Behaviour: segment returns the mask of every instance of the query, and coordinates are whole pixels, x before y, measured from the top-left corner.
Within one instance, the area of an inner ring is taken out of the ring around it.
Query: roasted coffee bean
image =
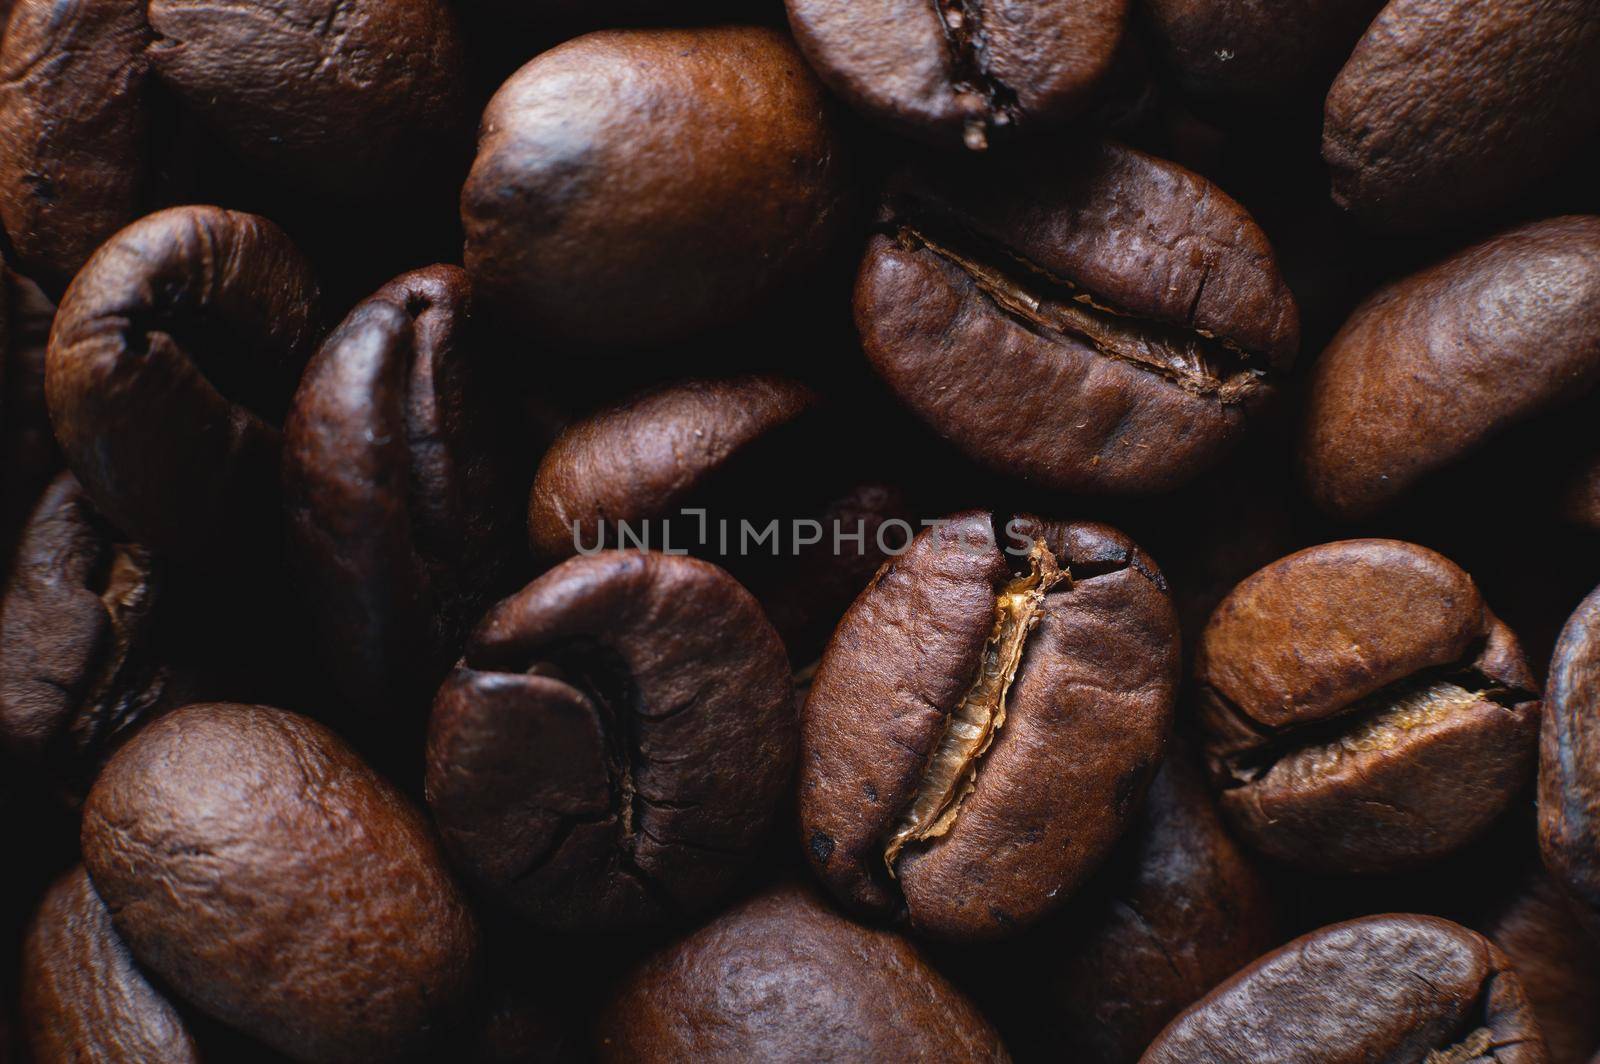
[[[466,264],[480,302],[499,317],[565,340],[607,347],[684,336],[741,315],[791,281],[823,252],[844,213],[847,195],[842,150],[820,87],[788,40],[775,31],[747,26],[709,29],[610,31],[586,35],[542,54],[504,84],[484,115],[477,159],[462,195]]]
[[[35,283],[16,274],[5,271],[5,291],[0,301],[4,303],[5,339],[0,346],[0,455],[5,459],[0,466],[0,570],[6,566],[18,534],[39,497],[61,467],[62,459],[49,420],[44,391],[47,342],[56,307]]]
[[[1539,694],[1514,635],[1491,613],[1468,574],[1432,550],[1399,541],[1372,539],[1330,543],[1294,553],[1247,578],[1217,608],[1200,639],[1195,668],[1201,699],[1199,717],[1223,812],[1253,847],[1302,869],[1334,874],[1375,874],[1419,866],[1452,852],[1482,833],[1530,781],[1540,711]]]
[[[113,928],[110,916],[81,866],[51,887],[32,921],[23,946],[22,1014],[29,1054],[36,1064],[65,1064],[77,1061],[150,1061],[165,1064],[198,1064],[202,1057],[192,1033],[173,1005],[150,984]]]
[[[682,507],[694,505],[709,480],[780,429],[795,422],[816,405],[816,394],[799,383],[771,377],[682,381],[615,405],[569,427],[554,443],[541,462],[528,504],[528,528],[535,552],[557,560],[604,545],[619,547],[620,525],[639,530],[677,516]]]
[[[572,558],[492,609],[470,638],[462,661],[437,694],[428,740],[427,797],[450,851],[477,885],[539,925],[570,930],[643,925],[704,908],[727,890],[769,832],[793,775],[796,722],[783,646],[750,594],[714,565],[687,557],[631,551]]]
[[[1330,926],[1300,938],[1234,976],[1173,1022],[1142,1057],[1144,1064],[1192,1064],[1197,1061],[1246,1064],[1341,1064],[1360,1061],[1415,1061],[1431,1064],[1543,1064],[1549,1057],[1521,984],[1499,950],[1484,937],[1448,921],[1417,915],[1381,915]]]
[[[71,474],[64,473],[48,488],[24,533],[0,607],[0,744],[17,762],[37,771],[66,799],[80,801],[101,766],[122,741],[154,715],[189,701],[195,690],[195,680],[163,657],[160,613],[163,594],[161,566],[149,550],[119,535],[94,509]]]
[[[137,735],[106,766],[84,806],[83,861],[135,958],[194,1005],[299,1060],[391,1059],[418,1052],[420,1039],[466,992],[473,972],[476,940],[474,921],[448,874],[423,817],[325,728],[302,717],[261,706],[199,703],[168,714]]]
[[[1010,1060],[996,1033],[966,998],[934,971],[907,941],[889,932],[865,928],[841,918],[800,888],[784,887],[750,900],[648,960],[629,976],[608,1007],[599,1026],[602,1061],[673,1060],[798,1062],[824,1060],[936,1060],[962,1064]]]
[[[1274,389],[1298,348],[1297,311],[1265,237],[1239,205],[1198,175],[1128,148],[1100,143],[1048,158],[940,164],[892,183],[857,281],[854,312],[867,356],[899,398],[933,429],[988,467],[1059,489],[1128,493],[1170,489],[1220,458]]]
[[[1600,382],[1600,217],[1571,216],[1535,223],[1504,233],[1378,291],[1356,309],[1315,365],[1300,445],[1306,489],[1321,508],[1344,521],[1366,517],[1395,502],[1426,478],[1487,447],[1511,427],[1584,397]]]
[[[1600,1047],[1600,941],[1585,933],[1568,900],[1541,867],[1527,876],[1512,898],[1484,921],[1474,925],[1504,952],[1523,986],[1547,1042],[1552,1064],[1585,1064]]]
[[[1186,93],[1254,112],[1296,103],[1311,90],[1322,95],[1375,13],[1383,6],[1383,0],[1302,0],[1269,8],[1244,0],[1143,0],[1143,11],[1159,49]]]
[[[281,230],[265,219],[210,207],[183,207],[152,214],[121,231],[95,253],[63,298],[50,339],[46,383],[49,411],[67,460],[98,509],[136,540],[160,552],[201,552],[229,534],[255,541],[275,535],[278,524],[280,425],[301,371],[319,337],[316,285],[304,260]]]
[[[786,0],[790,26],[803,53],[825,83],[853,106],[899,132],[932,142],[983,150],[998,136],[1056,125],[1084,110],[1112,70],[1128,21],[1128,0],[1018,2],[1014,0],[950,0],[936,4],[907,4],[889,0]]]
[[[412,705],[421,709],[458,654],[467,629],[504,585],[522,546],[516,483],[499,425],[482,340],[472,332],[470,286],[459,267],[435,266],[401,276],[354,309],[308,365],[285,426],[284,475],[291,566],[302,598],[310,608],[324,658],[347,698],[370,711],[395,712]]]
[[[153,72],[222,139],[250,161],[308,189],[346,198],[371,198],[396,183],[397,172],[410,173],[429,164],[431,153],[467,143],[463,51],[452,8],[441,0],[241,0],[222,5],[199,5],[179,0],[150,0],[147,13],[154,39],[147,52]]]
[[[1179,660],[1175,617],[1159,570],[1132,542],[1105,526],[1016,518],[998,534],[989,514],[969,511],[919,535],[907,553],[888,562],[846,613],[818,669],[803,712],[800,793],[802,840],[815,871],[841,900],[866,912],[904,912],[914,929],[940,937],[974,939],[1012,934],[1062,904],[1099,864],[1128,824],[1160,759],[1171,720]]]
[[[1327,98],[1322,153],[1332,170],[1334,200],[1370,225],[1386,230],[1416,230],[1446,224],[1504,205],[1600,129],[1600,23],[1589,0],[1391,0],[1373,22],[1333,84]]]
[[[150,121],[144,51],[151,38],[143,0],[19,0],[0,38],[0,220],[18,255],[18,267],[58,295],[99,245],[138,216],[146,195],[146,143]]]
[[[1542,723],[1539,769],[1539,838],[1544,859],[1553,876],[1570,892],[1593,927],[1600,932],[1600,592],[1590,594],[1569,619],[1559,638],[1550,668],[1548,697]]]
[[[1169,1021],[1224,980],[1283,940],[1277,935],[1277,913],[1265,879],[1223,827],[1192,749],[1176,743],[1151,785],[1145,805],[1120,852],[1096,881],[1106,898],[1068,908],[1071,934],[1041,940],[1041,969],[1050,973],[1046,998],[1036,1010],[1048,1029],[1048,1043],[1057,1058],[1093,1064],[1132,1064]]]

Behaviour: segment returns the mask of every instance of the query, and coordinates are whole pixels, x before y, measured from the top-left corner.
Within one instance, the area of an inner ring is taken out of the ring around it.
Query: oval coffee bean
[[[933,142],[983,150],[993,138],[1021,129],[1053,126],[1085,109],[1114,66],[1128,20],[1128,0],[1018,2],[1014,0],[953,0],[937,4],[908,4],[892,0],[787,0],[789,22],[799,47],[827,85],[855,107],[904,134]]]
[[[724,892],[767,836],[792,777],[795,745],[794,705],[784,647],[749,593],[710,563],[682,556],[621,551],[570,559],[492,609],[469,640],[462,662],[439,690],[430,725],[427,754],[427,798],[453,856],[481,887],[543,927],[594,929],[640,925],[703,908]]]
[[[1578,902],[1592,926],[1600,930],[1600,592],[1591,593],[1568,620],[1560,636],[1550,667],[1547,703],[1542,723],[1539,769],[1539,838],[1544,860],[1551,873]]]
[[[100,244],[137,217],[146,192],[146,140],[149,121],[145,48],[152,38],[142,0],[18,0],[8,24],[0,18],[0,183],[0,222],[18,255],[18,266],[58,295]]]
[[[748,1061],[887,1060],[935,1060],[963,1064],[1010,1060],[999,1038],[975,1007],[898,935],[860,926],[840,917],[800,888],[783,886],[745,903],[641,964],[616,994],[600,1021],[600,1058],[605,1061],[666,1060]]]
[[[1315,502],[1331,515],[1347,521],[1366,517],[1395,502],[1427,477],[1488,446],[1506,429],[1591,393],[1600,382],[1600,217],[1571,216],[1539,222],[1504,233],[1378,291],[1357,308],[1315,364],[1299,449],[1306,488]]]
[[[885,913],[903,908],[915,929],[947,938],[991,938],[1017,931],[1062,904],[1100,862],[1128,824],[1158,763],[1170,725],[1179,663],[1176,622],[1163,580],[1149,559],[1119,532],[1094,524],[1051,524],[1024,517],[1008,523],[1001,543],[987,513],[968,512],[919,535],[908,552],[889,561],[846,613],[821,661],[803,711],[800,793],[802,840],[815,871],[839,898],[855,907]]]
[[[0,348],[0,454],[5,460],[0,472],[0,565],[5,565],[22,524],[28,519],[41,494],[61,468],[62,458],[50,423],[44,392],[46,349],[56,307],[35,283],[14,273],[5,271],[5,341]]]
[[[163,659],[160,634],[161,567],[149,550],[118,535],[96,511],[70,473],[63,473],[48,487],[23,535],[0,606],[0,741],[14,761],[46,773],[47,782],[73,801],[80,800],[94,776],[119,743],[152,716],[190,699],[194,682]]]
[[[203,1058],[184,1020],[138,968],[112,926],[111,917],[81,866],[51,886],[34,916],[23,941],[21,1011],[28,1051],[35,1064],[62,1064],[79,1061],[149,1061],[164,1064],[197,1064]]]
[[[618,345],[681,337],[736,317],[770,295],[821,255],[840,221],[847,198],[842,151],[820,87],[784,35],[760,27],[609,31],[582,36],[539,55],[502,86],[484,115],[477,159],[462,195],[466,266],[485,309],[532,329],[584,344]]]
[[[619,525],[636,527],[676,515],[712,478],[782,427],[790,425],[816,405],[816,396],[803,385],[770,376],[717,380],[685,380],[628,400],[568,427],[545,454],[535,480],[528,506],[530,538],[538,555],[561,559],[605,541],[615,545]]]
[[[1333,173],[1333,199],[1368,223],[1384,230],[1417,230],[1454,222],[1506,204],[1600,129],[1600,24],[1590,0],[1390,0],[1373,22],[1333,84],[1326,101],[1322,152]]]
[[[153,71],[188,107],[208,121],[213,132],[250,161],[303,186],[338,197],[363,198],[381,194],[399,173],[413,173],[436,153],[465,140],[465,57],[453,11],[443,0],[236,0],[223,4],[196,4],[178,0],[150,0],[147,13],[155,39],[147,51]]]
[[[1173,1022],[1142,1057],[1142,1064],[1260,1064],[1354,1064],[1366,1061],[1415,1061],[1433,1064],[1543,1064],[1549,1058],[1519,980],[1497,948],[1481,936],[1449,921],[1419,915],[1382,915],[1326,927],[1294,941],[1234,976]]]
[[[471,330],[471,296],[465,272],[456,267],[434,266],[401,276],[354,309],[306,368],[285,426],[284,469],[289,558],[302,599],[308,604],[324,658],[346,697],[369,710],[395,712],[429,697],[458,653],[468,627],[505,583],[522,544],[516,490],[493,416],[497,401],[484,374],[482,339]]]
[[[476,950],[475,922],[448,873],[424,818],[325,728],[302,717],[261,706],[198,703],[167,715],[134,737],[106,766],[85,804],[82,840],[84,861],[122,936],[139,962],[203,1010],[299,1060],[391,1059],[416,1053],[421,1037],[459,1001],[471,982]]]
[[[1173,164],[1110,143],[1080,148],[1076,157],[987,162],[983,172],[946,162],[892,184],[857,280],[854,315],[868,358],[900,399],[937,432],[989,468],[1066,491],[1145,492],[1170,489],[1220,458],[1271,394],[1298,347],[1298,313],[1265,236],[1242,208],[1207,181]]]
[[[1422,547],[1391,540],[1352,540],[1311,547],[1272,564],[1246,579],[1218,606],[1200,639],[1195,667],[1201,698],[1199,717],[1224,813],[1250,845],[1303,869],[1335,874],[1383,873],[1424,864],[1458,849],[1483,832],[1518,796],[1532,772],[1540,709],[1539,694],[1514,635],[1490,612],[1468,574],[1443,557]]]
[[[49,345],[46,386],[50,414],[70,466],[99,510],[135,539],[164,554],[204,550],[225,534],[275,537],[279,520],[277,487],[281,420],[318,335],[317,287],[307,264],[283,232],[266,219],[211,207],[180,207],[150,215],[124,229],[99,249],[73,282],[58,310]]]
[[[1037,1011],[1045,1019],[1057,1058],[1088,1064],[1133,1062],[1170,1020],[1225,979],[1282,941],[1276,930],[1276,912],[1267,882],[1225,829],[1213,803],[1197,758],[1188,746],[1175,742],[1151,785],[1145,805],[1123,846],[1090,887],[1109,892],[1099,905],[1076,900],[1067,913],[1070,937],[1048,941],[1050,975],[1045,1004]]]

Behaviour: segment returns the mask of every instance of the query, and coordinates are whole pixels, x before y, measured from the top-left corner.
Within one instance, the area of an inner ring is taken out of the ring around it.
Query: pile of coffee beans
[[[0,0],[0,1062],[1072,1062],[1076,1064],[1600,1064],[1600,0],[71,0]]]

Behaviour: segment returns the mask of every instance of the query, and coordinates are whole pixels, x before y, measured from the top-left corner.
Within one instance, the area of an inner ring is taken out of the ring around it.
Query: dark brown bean
[[[60,469],[63,461],[49,419],[44,389],[47,342],[56,307],[36,284],[8,270],[3,298],[6,340],[0,350],[0,444],[4,462],[0,470],[0,565],[7,563],[21,527],[30,515],[41,493]]]
[[[1396,502],[1430,476],[1490,446],[1510,428],[1584,397],[1600,382],[1600,217],[1571,216],[1535,223],[1504,233],[1378,291],[1357,308],[1315,364],[1300,447],[1306,489],[1321,508],[1344,521],[1367,517]],[[1536,464],[1561,461],[1562,455],[1539,455]]]
[[[827,85],[855,107],[904,134],[934,142],[982,150],[994,139],[1020,130],[1047,129],[1084,110],[1113,69],[1128,20],[1128,0],[1014,2],[1010,0],[946,0],[937,4],[909,4],[893,0],[787,0],[789,24],[801,49]]]
[[[804,1062],[819,1061],[923,1060],[970,1064],[1010,1060],[997,1035],[969,1001],[932,969],[909,943],[892,933],[864,928],[841,918],[800,888],[787,887],[764,894],[724,914],[704,928],[646,961],[618,990],[601,1021],[599,1055],[603,1061],[670,1060]]]
[[[201,1009],[302,1061],[390,1060],[417,1053],[424,1034],[462,998],[473,974],[476,940],[474,920],[448,874],[423,817],[325,728],[302,717],[260,706],[199,703],[167,715],[136,736],[106,766],[85,804],[82,841],[85,865],[137,960]]]
[[[1550,667],[1548,698],[1542,724],[1539,770],[1539,839],[1545,863],[1558,882],[1573,895],[1594,928],[1600,932],[1600,593],[1600,589],[1588,596],[1569,619],[1560,636]]]
[[[19,256],[17,266],[58,295],[99,245],[138,216],[146,194],[146,142],[150,118],[147,101],[148,67],[143,53],[151,38],[143,0],[19,0],[0,40],[0,221]]]
[[[814,870],[843,902],[884,914],[903,908],[915,929],[943,937],[974,939],[1012,934],[1061,905],[1105,857],[1130,820],[1159,761],[1171,718],[1178,665],[1176,622],[1160,573],[1134,544],[1106,526],[1015,519],[998,538],[986,513],[969,512],[921,534],[907,553],[887,563],[845,615],[816,673],[802,719],[800,813],[803,841]],[[1025,552],[1008,559],[1001,547]]]
[[[283,232],[266,219],[211,207],[183,207],[152,214],[121,231],[96,252],[64,296],[50,339],[46,383],[49,411],[68,462],[99,510],[135,539],[160,552],[204,551],[228,533],[252,540],[277,539],[280,423],[301,371],[319,336],[317,289],[308,266]]]
[[[777,291],[820,256],[840,221],[847,195],[841,147],[819,86],[784,35],[764,28],[727,27],[710,29],[606,31],[581,37],[541,54],[503,85],[485,113],[477,159],[462,195],[467,267],[484,308],[526,327],[579,343],[610,346],[681,337],[737,317]]]
[[[1454,923],[1427,916],[1385,914],[1324,928],[1298,939],[1234,976],[1173,1022],[1142,1057],[1143,1064],[1256,1064],[1268,1060],[1285,1064],[1352,1064],[1369,1061],[1424,1061],[1428,1064],[1544,1064],[1548,1056],[1521,984],[1498,949],[1485,938]]]
[[[478,885],[541,926],[573,929],[636,926],[703,909],[725,892],[770,830],[792,777],[795,745],[794,708],[784,648],[750,594],[714,565],[682,556],[618,550],[569,560],[491,610],[469,641],[462,662],[439,690],[431,721],[427,755],[427,798],[452,854]]]
[[[472,330],[470,285],[459,267],[435,266],[403,275],[360,304],[327,339],[305,372],[285,425],[284,474],[290,561],[301,597],[310,608],[322,654],[346,697],[370,712],[395,713],[422,707],[459,653],[461,642],[494,593],[504,592],[521,544],[516,482],[499,425],[482,336]]]
[[[1269,399],[1298,347],[1297,311],[1265,237],[1241,207],[1198,175],[1131,149],[1099,143],[1039,159],[993,160],[982,172],[946,163],[893,182],[856,282],[855,315],[867,356],[898,397],[932,428],[988,467],[1059,489],[1125,493],[1169,489],[1216,461],[1236,442],[1251,414]]]
[[[171,1003],[147,981],[114,929],[109,914],[81,866],[52,886],[33,918],[23,944],[22,1013],[28,1050],[36,1064],[64,1064],[83,1061],[148,1061],[163,1064],[198,1064],[202,1057],[190,1029]]]
[[[1216,609],[1202,636],[1194,667],[1201,694],[1200,721],[1224,813],[1248,841],[1273,857],[1313,871],[1350,874],[1387,872],[1435,861],[1480,835],[1516,797],[1530,777],[1540,708],[1538,691],[1513,634],[1490,612],[1467,573],[1431,550],[1394,540],[1352,540],[1316,546],[1275,562],[1245,580]]]
[[[1458,221],[1505,204],[1600,129],[1600,23],[1589,0],[1390,0],[1367,30],[1327,95],[1322,154],[1332,169],[1334,200],[1373,226],[1387,230],[1416,230]]]

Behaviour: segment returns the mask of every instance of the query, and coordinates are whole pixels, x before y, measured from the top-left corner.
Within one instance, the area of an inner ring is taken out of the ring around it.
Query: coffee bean
[[[885,931],[867,929],[839,917],[801,888],[783,887],[754,898],[646,961],[624,982],[601,1019],[599,1055],[603,1061],[658,1060],[933,1060],[957,1062],[1001,1062],[1010,1060],[998,1036],[966,998],[940,976],[905,940]]]
[[[121,231],[96,252],[63,298],[50,339],[46,383],[49,411],[68,462],[99,510],[125,532],[156,551],[202,552],[226,535],[276,540],[280,425],[299,375],[318,338],[317,288],[308,266],[281,230],[263,218],[207,207],[183,207],[152,214]]]
[[[147,981],[113,928],[109,913],[80,865],[50,888],[30,925],[23,946],[23,995],[20,1008],[29,1056],[39,1064],[64,1064],[71,1061],[158,1061],[164,1064],[196,1064],[203,1059],[190,1029],[172,1004]]]
[[[1248,1064],[1269,1060],[1289,1064],[1336,1064],[1347,1061],[1408,1060],[1432,1064],[1541,1064],[1549,1058],[1520,982],[1499,950],[1485,938],[1449,921],[1419,915],[1383,915],[1331,926],[1300,938],[1241,971],[1173,1022],[1143,1056],[1144,1064],[1188,1064],[1195,1061]]]
[[[924,6],[885,0],[786,0],[790,26],[800,47],[826,84],[853,106],[901,133],[936,143],[984,150],[996,137],[1060,124],[1085,109],[1112,69],[1128,22],[1128,0],[1020,2],[1016,0],[953,0]]]
[[[0,348],[0,453],[6,461],[0,473],[0,566],[7,564],[18,534],[42,492],[61,467],[62,460],[49,419],[44,392],[46,349],[56,307],[37,285],[29,280],[6,270],[4,299],[6,340]]]
[[[129,0],[19,0],[0,38],[0,221],[18,254],[18,267],[58,295],[98,246],[140,215],[147,190],[147,137],[151,119],[144,50],[152,37],[141,1]]]
[[[1307,870],[1338,874],[1388,872],[1437,860],[1481,834],[1529,782],[1540,706],[1537,688],[1513,634],[1490,612],[1467,573],[1431,550],[1394,540],[1352,540],[1316,546],[1275,562],[1245,580],[1216,609],[1201,638],[1194,666],[1201,696],[1199,718],[1224,813],[1247,841],[1271,856]]]
[[[1271,394],[1298,345],[1297,312],[1264,236],[1241,207],[1199,176],[1131,149],[1101,143],[1038,159],[931,167],[892,183],[858,277],[854,311],[867,356],[898,397],[937,432],[988,467],[1060,490],[1128,493],[1170,489],[1220,458]]]
[[[1428,477],[1489,447],[1510,428],[1580,399],[1600,384],[1600,217],[1573,217],[1538,222],[1500,235],[1376,292],[1357,308],[1314,366],[1300,449],[1306,489],[1321,508],[1344,521],[1365,518],[1396,502]],[[1561,456],[1539,456],[1535,462],[1559,461]]]
[[[1600,24],[1587,0],[1390,0],[1373,22],[1333,84],[1327,98],[1322,153],[1332,171],[1334,199],[1372,227],[1394,231],[1439,227],[1506,204],[1600,129]]]
[[[285,425],[284,472],[290,563],[316,624],[324,657],[348,699],[374,713],[395,713],[424,703],[457,656],[466,631],[514,570],[521,539],[515,479],[499,425],[481,337],[472,332],[470,285],[459,267],[435,266],[399,277],[352,311],[308,365]]]
[[[819,87],[784,36],[763,28],[729,27],[712,29],[612,31],[589,34],[541,54],[499,90],[484,117],[477,158],[461,198],[468,270],[484,308],[502,318],[567,341],[608,347],[680,337],[737,318],[795,278],[823,252],[846,211],[843,151]]]
[[[717,567],[691,558],[643,552],[606,552],[568,560],[490,611],[469,641],[462,662],[445,682],[435,703],[428,742],[427,795],[448,847],[477,885],[543,927],[570,929],[633,927],[704,909],[726,891],[771,828],[793,771],[796,724],[782,644],[749,594]]]
[[[45,776],[45,783],[73,802],[79,802],[106,758],[147,720],[190,699],[196,681],[165,658],[160,614],[163,596],[162,566],[149,550],[117,534],[94,509],[71,474],[64,473],[48,488],[24,533],[0,607],[0,738],[8,755]]]
[[[393,1059],[418,1052],[420,1037],[460,1000],[473,974],[476,927],[420,814],[326,729],[302,717],[261,706],[198,703],[167,715],[133,738],[106,766],[84,806],[83,859],[121,934],[138,961],[196,1006],[299,1060]]]
[[[344,198],[360,199],[383,194],[399,172],[425,168],[438,151],[465,145],[464,54],[453,10],[441,0],[343,0],[335,6],[321,0],[240,0],[202,7],[179,0],[150,0],[148,61],[161,82],[245,158],[300,186]]]
[[[1552,874],[1573,896],[1593,926],[1600,930],[1600,713],[1600,591],[1585,599],[1564,626],[1551,662],[1548,698],[1542,724],[1539,769],[1539,840],[1544,859]]]
[[[1015,519],[997,536],[988,514],[970,511],[920,535],[907,553],[888,562],[846,614],[820,664],[802,716],[800,827],[814,869],[842,902],[878,914],[904,909],[912,927],[943,938],[991,938],[1017,932],[1068,900],[1126,828],[1158,763],[1170,724],[1178,665],[1176,623],[1161,575],[1134,544],[1106,526]]]

